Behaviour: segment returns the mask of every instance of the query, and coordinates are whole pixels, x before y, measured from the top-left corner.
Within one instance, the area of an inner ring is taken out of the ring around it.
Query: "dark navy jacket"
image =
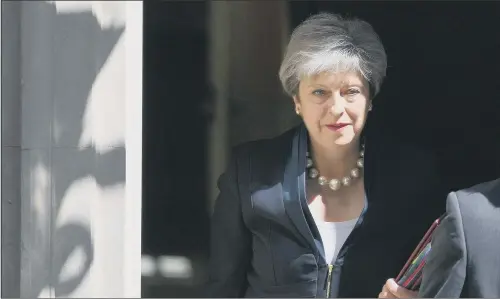
[[[432,249],[428,257],[426,265],[423,270],[422,283],[420,289],[419,296],[425,298],[500,298],[500,178],[495,180],[483,183],[455,192],[449,193],[445,217],[434,233],[432,241]]]
[[[385,138],[372,139],[366,135],[365,164],[364,176],[367,199],[366,210],[340,252],[337,261],[325,261],[321,239],[307,206],[305,192],[307,139],[308,135],[303,123],[301,125],[275,138],[246,143],[235,148],[227,170],[219,179],[220,192],[212,218],[211,235],[211,253],[206,297],[326,297],[328,285],[330,297],[377,297],[387,279],[396,276],[431,223],[444,212],[447,191],[439,183],[434,157],[426,151]],[[327,277],[330,263],[332,267],[331,277]]]

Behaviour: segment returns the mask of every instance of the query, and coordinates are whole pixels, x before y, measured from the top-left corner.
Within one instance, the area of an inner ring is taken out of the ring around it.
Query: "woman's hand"
[[[397,284],[394,280],[395,279],[390,279],[388,280],[387,280],[382,290],[379,294],[378,298],[417,298],[418,296],[418,292],[409,290],[402,287]]]

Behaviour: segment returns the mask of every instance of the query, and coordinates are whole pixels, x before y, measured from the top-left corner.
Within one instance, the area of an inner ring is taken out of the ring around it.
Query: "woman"
[[[296,112],[303,120],[302,124],[275,138],[247,143],[235,148],[227,170],[219,179],[220,192],[212,219],[211,252],[208,297],[377,297],[387,279],[396,275],[433,220],[444,211],[444,200],[446,192],[440,189],[431,155],[387,138],[372,138],[370,134],[362,132],[373,105],[372,101],[380,89],[387,67],[385,50],[377,35],[368,23],[355,19],[346,19],[334,14],[322,13],[309,18],[294,30],[280,69],[280,78],[285,90],[293,99]]]

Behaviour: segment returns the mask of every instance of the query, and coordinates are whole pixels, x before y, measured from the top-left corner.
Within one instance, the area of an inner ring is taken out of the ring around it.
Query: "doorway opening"
[[[269,42],[278,38],[266,38],[266,34],[286,34],[309,15],[321,11],[328,11],[360,17],[374,26],[386,48],[389,66],[386,79],[375,101],[371,127],[381,134],[389,134],[435,151],[441,166],[443,182],[448,189],[458,189],[500,177],[500,124],[497,120],[500,112],[500,86],[497,82],[496,70],[500,68],[500,38],[495,31],[500,25],[500,2],[388,2],[384,3],[351,1],[284,1],[227,1],[227,13],[232,22],[229,39],[228,68],[234,70],[228,77],[227,141],[229,145],[285,129],[293,123],[286,113],[293,114],[291,99],[276,101],[259,97],[278,97],[279,83],[277,76],[280,61],[278,45],[270,51]],[[209,20],[215,14],[210,1],[153,1],[144,3],[144,34],[143,229],[143,297],[203,297],[203,282],[206,278],[209,241],[209,225],[211,201],[208,152],[212,141],[208,132],[214,118],[217,93],[211,85],[210,65],[224,62],[210,61],[209,51],[211,40]],[[278,2],[286,8],[287,22],[278,24],[258,36],[263,17],[281,14]],[[253,91],[264,84],[245,84],[265,79],[265,90]]]
[[[208,2],[153,1],[144,3],[144,40],[143,185],[142,237],[143,259],[143,297],[195,297],[197,288],[205,275],[204,271],[208,253],[209,221],[207,193],[207,130],[211,116],[207,109],[211,94],[208,83],[208,78],[206,21]]]

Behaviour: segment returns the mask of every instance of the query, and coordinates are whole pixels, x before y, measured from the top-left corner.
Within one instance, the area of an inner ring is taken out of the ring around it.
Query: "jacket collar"
[[[306,153],[308,149],[308,133],[305,126],[302,122],[296,129],[292,138],[290,151],[285,165],[283,181],[283,200],[286,213],[302,237],[304,242],[316,251],[317,256],[324,256],[324,252],[322,244],[316,242],[310,227],[306,219],[305,208],[307,208],[306,187]],[[366,135],[365,137],[364,178],[366,198],[370,198],[372,186],[371,172],[373,167],[372,162],[373,148],[366,144]]]
[[[300,124],[296,129],[292,139],[290,152],[285,167],[283,182],[283,198],[285,210],[290,219],[305,241],[311,248],[317,249],[313,235],[306,220],[302,204],[306,202],[306,191],[305,187],[306,177],[306,155],[308,143],[308,134],[304,124]]]

